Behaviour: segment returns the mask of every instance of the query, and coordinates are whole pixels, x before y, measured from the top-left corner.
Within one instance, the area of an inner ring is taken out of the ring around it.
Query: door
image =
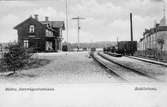
[[[46,41],[46,51],[53,51],[53,46],[52,48],[53,43],[49,41]]]

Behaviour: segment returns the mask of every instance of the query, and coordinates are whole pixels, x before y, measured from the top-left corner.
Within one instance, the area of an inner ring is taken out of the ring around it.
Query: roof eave
[[[17,30],[19,26],[20,26],[25,22],[30,19],[36,20],[31,17],[29,17],[29,18],[20,23],[13,28]],[[39,21],[35,20],[42,25],[43,27],[43,24]]]

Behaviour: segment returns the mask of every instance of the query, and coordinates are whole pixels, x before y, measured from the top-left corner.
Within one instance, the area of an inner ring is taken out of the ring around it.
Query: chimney
[[[131,41],[133,41],[133,26],[132,17],[132,13],[130,13],[130,25],[131,37]]]
[[[37,21],[38,21],[38,14],[35,14],[34,16]]]
[[[45,19],[45,21],[49,21],[49,17],[46,16]]]

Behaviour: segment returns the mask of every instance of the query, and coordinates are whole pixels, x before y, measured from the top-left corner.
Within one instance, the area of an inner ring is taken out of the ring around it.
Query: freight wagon
[[[127,55],[133,55],[136,50],[137,52],[137,41],[132,41],[134,42],[128,41],[121,41],[117,43],[117,46],[107,47],[106,47],[102,50],[106,53],[116,53],[114,54],[118,53],[116,54]]]
[[[133,55],[136,50],[137,52],[137,41],[132,41],[134,42],[128,41],[120,41],[119,43],[118,41],[118,46],[117,53],[124,55]]]

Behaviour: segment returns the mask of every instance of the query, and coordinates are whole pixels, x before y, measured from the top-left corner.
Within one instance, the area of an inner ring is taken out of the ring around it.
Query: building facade
[[[44,21],[39,21],[38,16],[39,15],[34,15],[34,17],[30,17],[13,28],[17,30],[18,36],[18,42],[23,46],[26,48],[31,48],[36,51],[41,52],[56,52],[60,50],[61,50],[62,36],[62,31],[66,29],[65,28],[64,21],[49,21],[49,18],[47,17],[46,16]]]
[[[143,32],[143,36],[140,40],[138,44],[138,49],[139,51],[150,50],[150,49],[153,50],[161,50],[161,44],[157,41],[159,40],[164,41],[162,49],[162,51],[167,51],[167,29],[166,18],[165,16],[159,21],[161,22],[157,24],[156,23],[154,27],[149,29],[145,29],[144,34]]]

